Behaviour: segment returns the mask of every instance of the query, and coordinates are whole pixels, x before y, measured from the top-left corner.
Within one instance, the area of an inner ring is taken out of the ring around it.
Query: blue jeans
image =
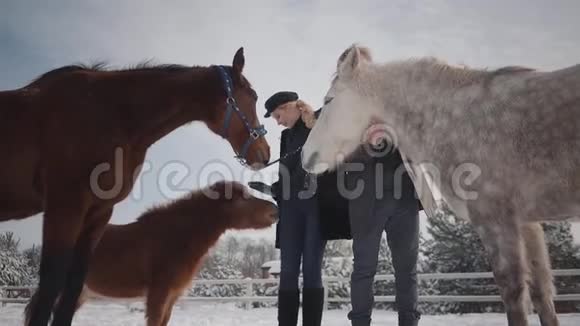
[[[322,288],[322,260],[326,242],[321,236],[319,219],[318,214],[318,204],[316,198],[302,200],[296,199],[287,200],[283,203],[279,227],[279,242],[281,258],[280,290],[296,290],[299,286],[300,265],[302,260],[303,288]]]

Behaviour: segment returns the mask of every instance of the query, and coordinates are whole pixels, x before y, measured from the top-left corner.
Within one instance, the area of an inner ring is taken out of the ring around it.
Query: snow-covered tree
[[[31,284],[33,278],[31,274],[26,261],[24,257],[17,252],[9,251],[0,251],[0,285],[7,286],[22,286]]]
[[[19,244],[19,240],[17,240],[12,232],[7,232],[0,235],[0,285],[15,286],[20,286],[31,285],[33,281],[33,275],[25,257],[18,251]]]
[[[273,241],[261,239],[258,241],[253,240],[244,242],[242,247],[240,248],[241,252],[241,258],[238,263],[240,267],[240,271],[244,277],[258,278],[261,277],[261,267],[265,262],[277,259],[277,252]]]
[[[197,275],[196,279],[204,280],[205,279],[241,279],[242,277],[241,273],[235,266],[228,262],[218,253],[215,252],[209,256],[208,256]],[[189,291],[189,295],[195,296],[212,297],[220,297],[241,296],[243,293],[243,286],[232,284],[206,285],[196,284],[195,279]]]
[[[31,248],[25,249],[22,253],[27,262],[28,267],[33,278],[32,281],[33,284],[37,284],[39,277],[39,272],[41,257],[41,246],[33,245]]]
[[[19,249],[20,240],[15,238],[13,232],[8,231],[4,233],[0,234],[0,251],[18,251]]]
[[[430,238],[423,241],[421,246],[422,252],[426,260],[423,267],[424,272],[441,273],[487,272],[491,270],[484,247],[479,237],[475,232],[471,224],[458,218],[446,208],[437,211],[436,215],[429,219],[427,230]],[[495,295],[499,294],[493,279],[475,279],[471,280],[434,280],[427,282],[428,286],[427,293],[441,295]],[[502,308],[502,304],[492,303],[439,302],[431,304],[425,304],[421,307],[431,313],[457,313],[498,311]]]
[[[329,282],[327,285],[327,289],[329,298],[345,298],[350,299],[350,281],[349,281],[353,268],[352,245],[352,240],[334,240],[332,241],[328,241],[325,249],[325,253],[323,257],[323,277],[331,277],[346,278],[348,281]],[[346,307],[350,304],[347,302],[345,303],[329,303],[328,305],[329,309],[338,309]]]
[[[566,221],[562,222],[542,223],[549,252],[551,263],[553,269],[576,269],[580,268],[580,247],[575,245],[570,223]],[[570,276],[568,277],[554,277],[557,294],[565,294],[580,293],[580,276]],[[580,304],[577,302],[567,302],[557,301],[555,304],[557,312],[562,313],[580,312]]]
[[[482,242],[470,223],[458,218],[446,208],[438,211],[435,217],[429,219],[427,230],[431,238],[423,241],[421,247],[426,260],[423,267],[425,272],[457,273],[478,272],[486,272],[491,271],[487,253],[484,249]],[[542,223],[545,232],[545,236],[553,269],[580,268],[580,263],[578,257],[579,249],[574,244],[569,222]],[[474,279],[472,280],[436,280],[429,282],[427,292],[431,294],[448,295],[498,295],[499,291],[493,279]],[[444,313],[495,312],[503,312],[503,303],[454,303],[442,302],[422,305],[431,313]],[[558,293],[578,293],[579,277],[556,277],[555,282]],[[556,302],[557,310],[570,312],[576,309],[573,304]]]

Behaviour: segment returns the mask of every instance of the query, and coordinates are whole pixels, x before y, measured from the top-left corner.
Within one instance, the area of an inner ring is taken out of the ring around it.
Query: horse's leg
[[[84,304],[88,299],[88,295],[86,289],[87,288],[83,288],[76,305],[75,308],[75,312],[79,310]]]
[[[37,288],[30,298],[24,310],[24,325],[30,325],[30,321],[32,312],[35,308],[36,305],[38,305],[38,288]],[[55,305],[58,301],[58,295],[56,300],[55,301]]]
[[[99,241],[112,213],[112,208],[107,207],[103,209],[92,209],[86,217],[84,229],[79,238],[75,247],[75,253],[72,265],[68,274],[65,288],[61,296],[61,299],[55,309],[53,326],[70,325],[78,306],[81,293],[84,287],[84,283],[88,270],[90,258]]]
[[[165,316],[170,299],[168,289],[160,287],[149,288],[148,290],[146,306],[146,310],[147,326],[161,326],[165,320]]]
[[[506,312],[509,326],[528,326],[527,320],[526,309],[524,295],[526,290],[526,274],[525,253],[522,242],[520,228],[514,221],[508,220],[510,216],[505,216],[503,221],[497,218],[482,220],[472,219],[476,231],[479,235],[486,249],[493,271],[496,283],[499,288]]]
[[[25,319],[24,325],[29,325],[30,321],[30,317],[31,311],[33,306],[37,304],[38,298],[38,291],[35,291],[31,297],[24,310],[24,321]],[[79,298],[75,311],[81,308],[81,306],[85,303],[87,299],[86,295],[85,290],[83,290]],[[60,294],[55,301],[54,307],[59,305],[60,298]]]
[[[540,320],[542,326],[555,326],[559,325],[553,300],[555,290],[553,284],[552,271],[548,251],[545,241],[543,229],[539,223],[522,224],[522,234],[524,238],[527,255],[527,261],[531,272],[530,291],[530,295],[535,308],[539,316]]]
[[[172,312],[174,305],[178,298],[177,294],[176,296],[175,294],[169,301],[166,305],[164,314],[164,318],[161,324],[161,326],[167,326],[171,317]]]
[[[79,191],[70,191],[65,193],[49,192],[46,199],[45,212],[43,220],[43,236],[39,277],[39,283],[37,291],[37,299],[30,305],[29,326],[47,326],[57,297],[62,291],[65,285],[68,272],[73,258],[75,245],[82,228],[84,216],[87,211],[87,198]]]

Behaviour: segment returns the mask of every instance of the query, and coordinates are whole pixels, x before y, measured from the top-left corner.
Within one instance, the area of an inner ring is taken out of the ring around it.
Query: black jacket
[[[327,173],[314,177],[310,175],[302,168],[300,150],[311,131],[300,118],[293,127],[283,131],[281,136],[280,157],[279,179],[271,187],[281,212],[284,205],[299,204],[299,193],[309,188],[311,182],[316,182],[316,186],[310,188],[315,190],[315,193],[302,193],[308,196],[315,196],[318,204],[322,238],[328,240],[351,239],[347,199],[339,195],[337,183],[337,172]],[[277,227],[276,247],[278,247],[278,239],[279,227]],[[319,110],[315,112],[317,118],[322,110]],[[292,153],[288,157],[283,158],[287,153]],[[280,219],[286,218],[281,214]]]
[[[396,200],[417,200],[420,211],[422,208],[413,183],[404,165],[400,152],[387,143],[383,143],[380,148],[373,151],[371,145],[361,146],[349,157],[348,163],[362,163],[363,169],[346,171],[346,186],[349,191],[355,189],[358,183],[364,186],[361,194],[351,199],[350,204],[350,215],[354,218],[361,222],[371,215],[371,211],[373,204],[376,200]],[[381,193],[377,192],[379,189]]]

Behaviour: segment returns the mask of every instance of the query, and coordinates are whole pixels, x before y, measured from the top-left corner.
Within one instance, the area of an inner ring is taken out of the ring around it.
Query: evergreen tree
[[[580,247],[574,244],[574,240],[571,228],[571,223],[566,221],[561,222],[556,222],[542,223],[549,252],[551,257],[551,262],[554,269],[575,269],[580,268],[580,260],[578,256],[580,252]]]
[[[562,222],[551,222],[542,224],[545,234],[545,238],[547,243],[552,269],[580,269],[580,247],[575,245],[570,222],[564,221]],[[580,276],[561,276],[559,277],[554,277],[555,285],[558,294],[565,294],[580,293]],[[580,304],[577,302],[571,302],[555,301],[556,312],[563,313],[580,312]]]
[[[32,245],[33,246],[23,251],[22,253],[27,262],[28,267],[32,277],[32,283],[37,285],[39,278],[39,272],[41,257],[41,246]]]
[[[199,279],[242,279],[243,277],[237,266],[228,261],[217,251],[208,256],[202,266],[196,278]],[[189,295],[195,296],[212,297],[233,297],[243,295],[243,288],[241,285],[231,284],[207,285],[195,284],[195,280],[189,291]]]
[[[343,298],[350,299],[350,278],[353,266],[352,245],[352,240],[334,240],[332,241],[328,241],[325,249],[325,253],[323,257],[323,277],[329,277],[346,278],[347,281],[328,282],[327,289],[329,298]],[[342,303],[328,303],[328,309],[340,309],[348,306],[350,302],[344,302]]]
[[[487,272],[492,270],[488,260],[488,256],[479,237],[470,223],[458,218],[444,207],[434,217],[429,219],[427,230],[431,238],[423,241],[421,246],[423,255],[427,258],[424,264],[424,272],[445,273]],[[552,222],[542,224],[545,232],[545,236],[553,269],[580,268],[579,249],[574,245],[570,222]],[[428,293],[443,295],[499,295],[494,279],[474,279],[472,280],[434,280],[428,283]],[[439,312],[444,313],[494,312],[503,312],[503,303],[452,303],[442,302],[425,305],[425,309],[433,313]],[[578,293],[579,277],[555,277],[555,284],[558,293]],[[559,311],[572,312],[575,308],[575,304],[556,302],[556,306]]]
[[[31,285],[33,278],[28,267],[25,258],[20,253],[13,251],[0,251],[0,285],[5,286],[22,286]]]
[[[458,218],[446,208],[437,211],[436,215],[429,219],[427,231],[431,238],[423,241],[421,246],[422,252],[426,259],[424,266],[424,272],[435,273],[454,273],[485,272],[492,271],[487,256],[487,254],[479,237],[470,223]],[[429,294],[442,295],[499,295],[494,279],[475,279],[455,280],[432,280],[429,284]],[[458,313],[500,311],[504,305],[497,303],[441,302],[423,305],[424,309],[432,313]]]
[[[12,251],[17,252],[19,248],[19,246],[20,240],[15,238],[13,232],[8,231],[4,233],[0,234],[0,251]]]
[[[25,258],[18,250],[19,244],[20,241],[15,238],[13,232],[7,232],[0,235],[0,285],[9,286],[22,286],[31,285],[33,281],[33,276]]]
[[[273,260],[277,258],[274,242],[264,239],[257,241],[252,240],[246,241],[241,249],[242,256],[238,263],[243,277],[257,278],[261,278],[261,267],[265,262]]]

